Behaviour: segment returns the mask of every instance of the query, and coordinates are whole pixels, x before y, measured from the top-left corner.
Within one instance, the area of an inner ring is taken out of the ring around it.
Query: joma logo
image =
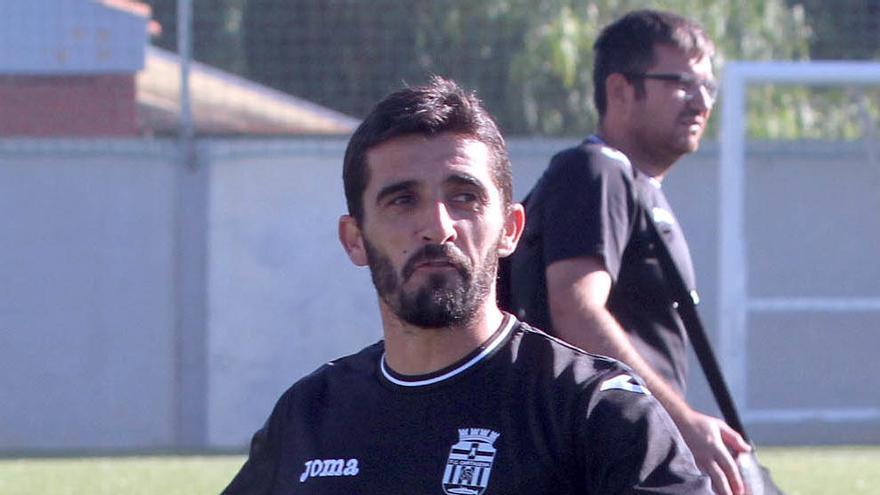
[[[305,467],[304,472],[300,475],[299,482],[305,482],[308,478],[332,476],[353,476],[357,475],[359,471],[357,459],[314,459],[305,462]]]

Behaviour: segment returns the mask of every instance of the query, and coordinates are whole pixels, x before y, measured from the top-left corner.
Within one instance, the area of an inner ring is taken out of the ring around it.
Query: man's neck
[[[433,329],[417,327],[402,321],[380,299],[380,311],[382,319],[385,342],[386,364],[395,372],[406,375],[422,375],[443,369],[462,359],[488,340],[501,325],[504,319],[503,313],[496,307],[493,296],[485,307],[480,310],[472,321],[462,326],[437,328]]]
[[[609,146],[618,150],[625,154],[632,165],[642,173],[661,181],[666,173],[680,157],[668,157],[658,156],[651,150],[646,149],[638,143],[633,141],[626,133],[617,132],[604,126],[601,126],[597,136]]]

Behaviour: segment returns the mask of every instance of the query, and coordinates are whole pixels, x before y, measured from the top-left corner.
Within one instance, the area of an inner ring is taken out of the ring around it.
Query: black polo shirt
[[[688,288],[694,288],[694,274],[689,251],[682,231],[657,181],[633,168],[623,154],[592,138],[581,145],[561,152],[553,157],[549,166],[526,200],[526,227],[520,246],[508,261],[510,301],[506,307],[523,320],[553,333],[547,300],[545,271],[547,266],[557,261],[586,256],[600,256],[613,280],[607,308],[628,333],[635,347],[654,369],[683,394],[687,375],[687,333],[677,312],[674,287],[663,271],[676,267],[663,267],[659,260],[658,243],[665,242]]]
[[[424,376],[398,376],[384,365],[384,347],[382,341],[354,355],[329,363],[296,383],[281,397],[265,426],[255,434],[248,459],[224,494],[436,494],[440,495],[545,494],[710,494],[708,479],[697,470],[691,454],[666,412],[621,363],[587,354],[509,317],[484,345],[446,369]]]

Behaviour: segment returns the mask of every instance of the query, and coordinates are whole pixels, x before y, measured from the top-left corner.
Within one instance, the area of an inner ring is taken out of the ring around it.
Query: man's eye
[[[675,91],[679,93],[681,96],[694,95],[697,91],[693,86],[685,83],[680,83],[675,87]]]
[[[695,81],[689,80],[682,80],[678,82],[678,88],[685,91],[690,92],[698,87],[698,85]]]
[[[400,195],[398,196],[392,197],[388,203],[390,205],[408,205],[412,204],[415,200],[412,195]]]
[[[467,192],[462,192],[464,193],[459,193],[452,196],[452,200],[458,203],[470,203],[474,202],[478,200],[478,196],[476,194]]]

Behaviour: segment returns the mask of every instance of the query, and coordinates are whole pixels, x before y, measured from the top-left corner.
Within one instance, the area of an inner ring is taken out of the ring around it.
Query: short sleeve
[[[282,435],[281,431],[287,395],[286,393],[277,403],[271,415],[264,425],[253,435],[247,460],[237,474],[226,488],[220,495],[255,495],[270,494],[274,485],[280,456],[278,443]]]
[[[584,485],[587,493],[619,494],[689,494],[708,495],[712,494],[709,479],[699,471],[691,453],[668,414],[655,398],[643,391],[639,382],[624,373],[603,380],[593,393],[579,432],[584,462]]]
[[[622,257],[632,229],[632,216],[635,203],[629,165],[595,151],[596,146],[586,146],[564,151],[553,158],[544,178],[545,193],[542,223],[544,227],[543,244],[546,265],[561,260],[585,256],[601,256],[609,273],[615,281],[619,273]]]

